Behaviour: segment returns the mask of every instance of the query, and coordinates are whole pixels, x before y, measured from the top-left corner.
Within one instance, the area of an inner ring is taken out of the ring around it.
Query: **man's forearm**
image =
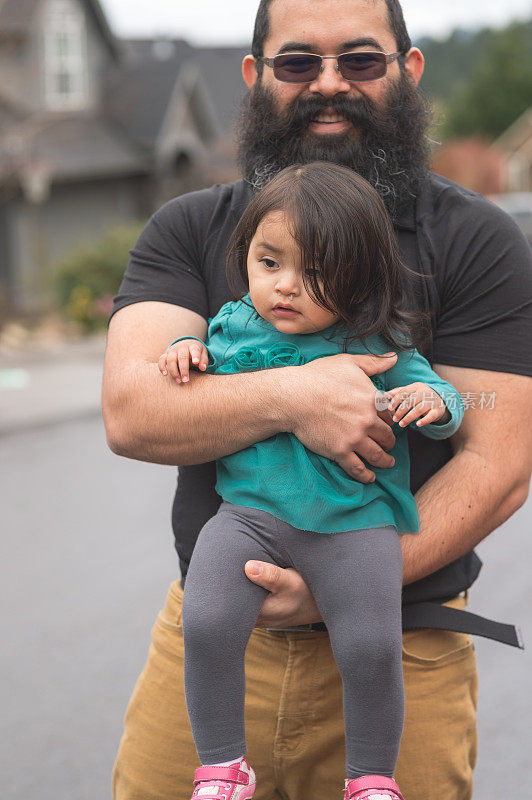
[[[179,385],[167,378],[162,377],[156,364],[148,362],[137,362],[128,366],[128,374],[115,379],[109,374],[104,382],[103,407],[109,444],[114,452],[127,457],[164,464],[181,465],[204,463],[245,448],[287,429],[287,383],[290,379],[290,367],[238,374],[218,375],[202,374],[192,371],[189,383]],[[123,391],[116,385],[119,379],[124,387]]]
[[[525,501],[527,493],[527,483],[516,474],[513,481],[496,461],[489,462],[476,452],[465,449],[460,451],[415,494],[421,521],[420,534],[402,534],[401,541],[403,553],[404,572],[403,583],[407,584],[427,576],[470,551],[490,533],[508,519]]]

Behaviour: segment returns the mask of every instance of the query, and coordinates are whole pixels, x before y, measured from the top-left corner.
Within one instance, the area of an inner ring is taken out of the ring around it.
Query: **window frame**
[[[43,62],[44,98],[46,107],[51,110],[77,110],[87,106],[88,96],[87,41],[84,15],[82,10],[69,0],[48,0],[44,8],[42,36],[43,44]],[[69,85],[62,89],[60,83],[62,78],[66,78]],[[61,39],[66,50],[61,53]]]

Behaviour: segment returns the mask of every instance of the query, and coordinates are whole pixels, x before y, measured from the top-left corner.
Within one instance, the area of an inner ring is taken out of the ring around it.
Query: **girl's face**
[[[249,247],[247,263],[250,296],[257,313],[283,333],[301,334],[324,330],[339,320],[339,316],[331,313],[318,305],[307,292],[302,279],[300,249],[290,233],[287,216],[281,210],[266,214],[259,224]],[[289,307],[292,311],[284,311],[279,306]]]

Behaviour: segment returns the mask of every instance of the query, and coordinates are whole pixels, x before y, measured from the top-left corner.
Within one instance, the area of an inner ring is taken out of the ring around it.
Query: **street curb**
[[[48,428],[59,426],[65,424],[93,419],[97,418],[101,418],[101,407],[96,408],[80,409],[76,411],[59,413],[48,417],[35,418],[26,422],[17,422],[11,425],[2,425],[0,422],[0,440],[4,440],[14,436],[26,433],[31,433]]]
[[[104,341],[101,337],[72,342],[65,342],[60,350],[46,354],[35,351],[27,352],[24,358],[12,354],[10,358],[0,358],[0,437],[5,437],[60,424],[66,422],[101,416],[101,391],[104,356]]]

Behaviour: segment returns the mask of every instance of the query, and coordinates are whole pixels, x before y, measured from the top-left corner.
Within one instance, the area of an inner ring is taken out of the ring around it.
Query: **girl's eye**
[[[278,266],[277,262],[276,262],[272,259],[267,258],[263,258],[261,261],[262,261],[267,269],[273,268]]]

